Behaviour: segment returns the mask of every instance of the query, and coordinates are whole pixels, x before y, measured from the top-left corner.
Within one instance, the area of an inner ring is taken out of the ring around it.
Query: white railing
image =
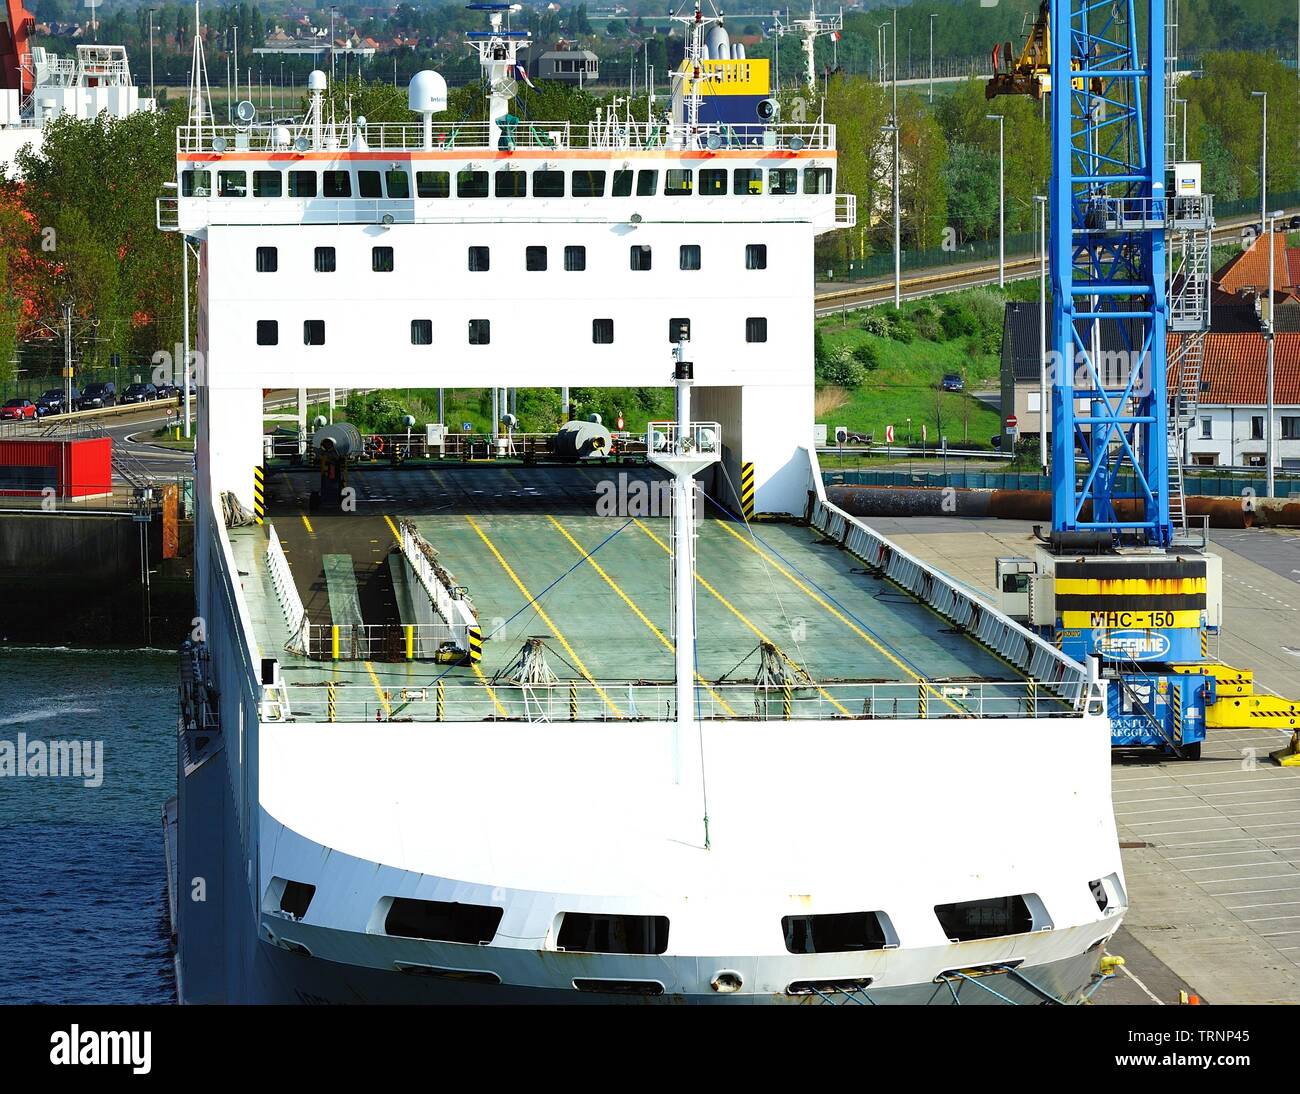
[[[306,653],[307,614],[291,573],[288,562],[273,525],[268,523],[267,566],[291,638],[284,648],[292,652]]]
[[[402,520],[399,524],[401,552],[433,610],[447,625],[448,637],[461,650],[468,650],[470,634],[478,631],[478,623],[472,602],[466,593],[455,585],[454,577],[440,565],[433,562],[436,552],[410,521]]]
[[[652,422],[647,425],[647,450],[650,455],[673,455],[714,454],[720,451],[721,428],[718,422],[693,422],[684,429],[676,422]]]
[[[856,195],[849,193],[847,194],[836,194],[835,217],[835,222],[838,227],[853,227],[857,225],[856,206]]]
[[[325,625],[309,624],[304,628],[305,640],[303,652],[314,660],[374,661],[387,662],[425,660],[436,661],[438,652],[444,645],[455,643],[453,628],[445,623]]]

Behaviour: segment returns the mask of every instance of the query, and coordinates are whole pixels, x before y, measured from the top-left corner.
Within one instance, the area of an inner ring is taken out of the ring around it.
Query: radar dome
[[[411,79],[408,88],[408,105],[410,110],[417,113],[436,113],[447,109],[448,90],[446,80],[437,72],[430,70],[418,71]]]
[[[326,90],[327,78],[324,72],[320,70],[314,70],[309,73],[307,80],[307,86],[309,91],[314,92],[322,92]]]

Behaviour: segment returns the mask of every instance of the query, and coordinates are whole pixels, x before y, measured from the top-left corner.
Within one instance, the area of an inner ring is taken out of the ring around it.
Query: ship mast
[[[500,147],[502,136],[502,121],[508,113],[509,104],[517,90],[516,74],[519,70],[517,59],[519,49],[530,42],[531,36],[528,31],[517,31],[502,27],[505,14],[519,7],[503,3],[470,3],[466,9],[488,12],[489,31],[468,31],[467,37],[478,53],[489,98],[488,116],[489,132],[489,147]]]
[[[199,2],[195,0],[194,9],[194,21],[188,120],[189,150],[198,151],[203,149],[202,129],[205,123],[211,126],[213,121],[200,22]]]

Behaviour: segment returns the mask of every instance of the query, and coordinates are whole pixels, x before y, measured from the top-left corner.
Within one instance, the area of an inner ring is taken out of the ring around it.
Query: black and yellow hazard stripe
[[[1202,658],[1208,657],[1208,630],[1203,628],[1200,634],[1200,650]]]
[[[1181,685],[1177,683],[1171,683],[1168,699],[1172,715],[1173,737],[1175,743],[1182,743],[1183,721],[1181,705]]]
[[[477,627],[469,627],[467,634],[469,661],[472,664],[476,664],[482,661],[482,652],[483,640],[481,630]]]
[[[254,467],[253,507],[255,523],[260,525],[265,523],[265,503],[264,470],[260,465]]]
[[[1068,626],[1103,628],[1126,626],[1162,629],[1200,627],[1202,612],[1206,609],[1208,586],[1205,561],[1200,559],[1142,560],[1127,563],[1104,560],[1059,561],[1055,568],[1055,606]],[[1097,617],[1088,623],[1087,616]]]
[[[746,520],[752,520],[755,515],[754,463],[750,462],[743,462],[741,466],[740,497],[741,513]]]

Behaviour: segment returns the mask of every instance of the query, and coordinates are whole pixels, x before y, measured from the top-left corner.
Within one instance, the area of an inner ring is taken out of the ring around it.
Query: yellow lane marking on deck
[[[573,664],[614,714],[618,717],[624,717],[623,713],[591,675],[582,660],[543,608],[536,600],[492,541],[482,529],[472,515],[466,514],[466,520],[474,530],[534,610],[547,626],[563,648]]]
[[[722,529],[757,555],[828,612],[919,684],[925,684],[929,692],[944,702],[956,712],[969,717],[970,713],[937,690],[879,642],[774,559],[732,528],[727,521],[713,521]]]
[[[402,539],[398,529],[392,518],[385,513],[384,518],[399,546],[401,545]]]
[[[708,581],[696,571],[695,578],[698,583],[727,609],[762,642],[770,644],[788,665],[800,672],[807,672],[791,658],[759,628],[739,610]],[[819,685],[815,685],[821,696],[846,717],[853,717],[852,713],[823,688]],[[671,556],[671,548],[638,519],[634,518],[636,525],[663,550]]]
[[[509,718],[508,713],[499,700],[494,690],[483,673],[478,663],[473,663],[472,668],[474,673],[484,688],[491,699],[498,713],[504,718]]]
[[[306,514],[302,514],[301,517],[303,523],[309,535],[314,535],[314,529],[309,519]]]
[[[636,616],[659,640],[671,652],[675,652],[675,646],[645,614],[630,597],[608,574],[554,516],[548,514],[548,519],[555,527],[595,570]],[[730,717],[735,717],[735,710],[710,685],[696,670],[695,677],[708,693]]]
[[[369,675],[377,695],[384,709],[386,715],[391,715],[392,711],[391,706],[382,688],[381,683],[370,662],[366,661],[364,664],[366,670]]]

